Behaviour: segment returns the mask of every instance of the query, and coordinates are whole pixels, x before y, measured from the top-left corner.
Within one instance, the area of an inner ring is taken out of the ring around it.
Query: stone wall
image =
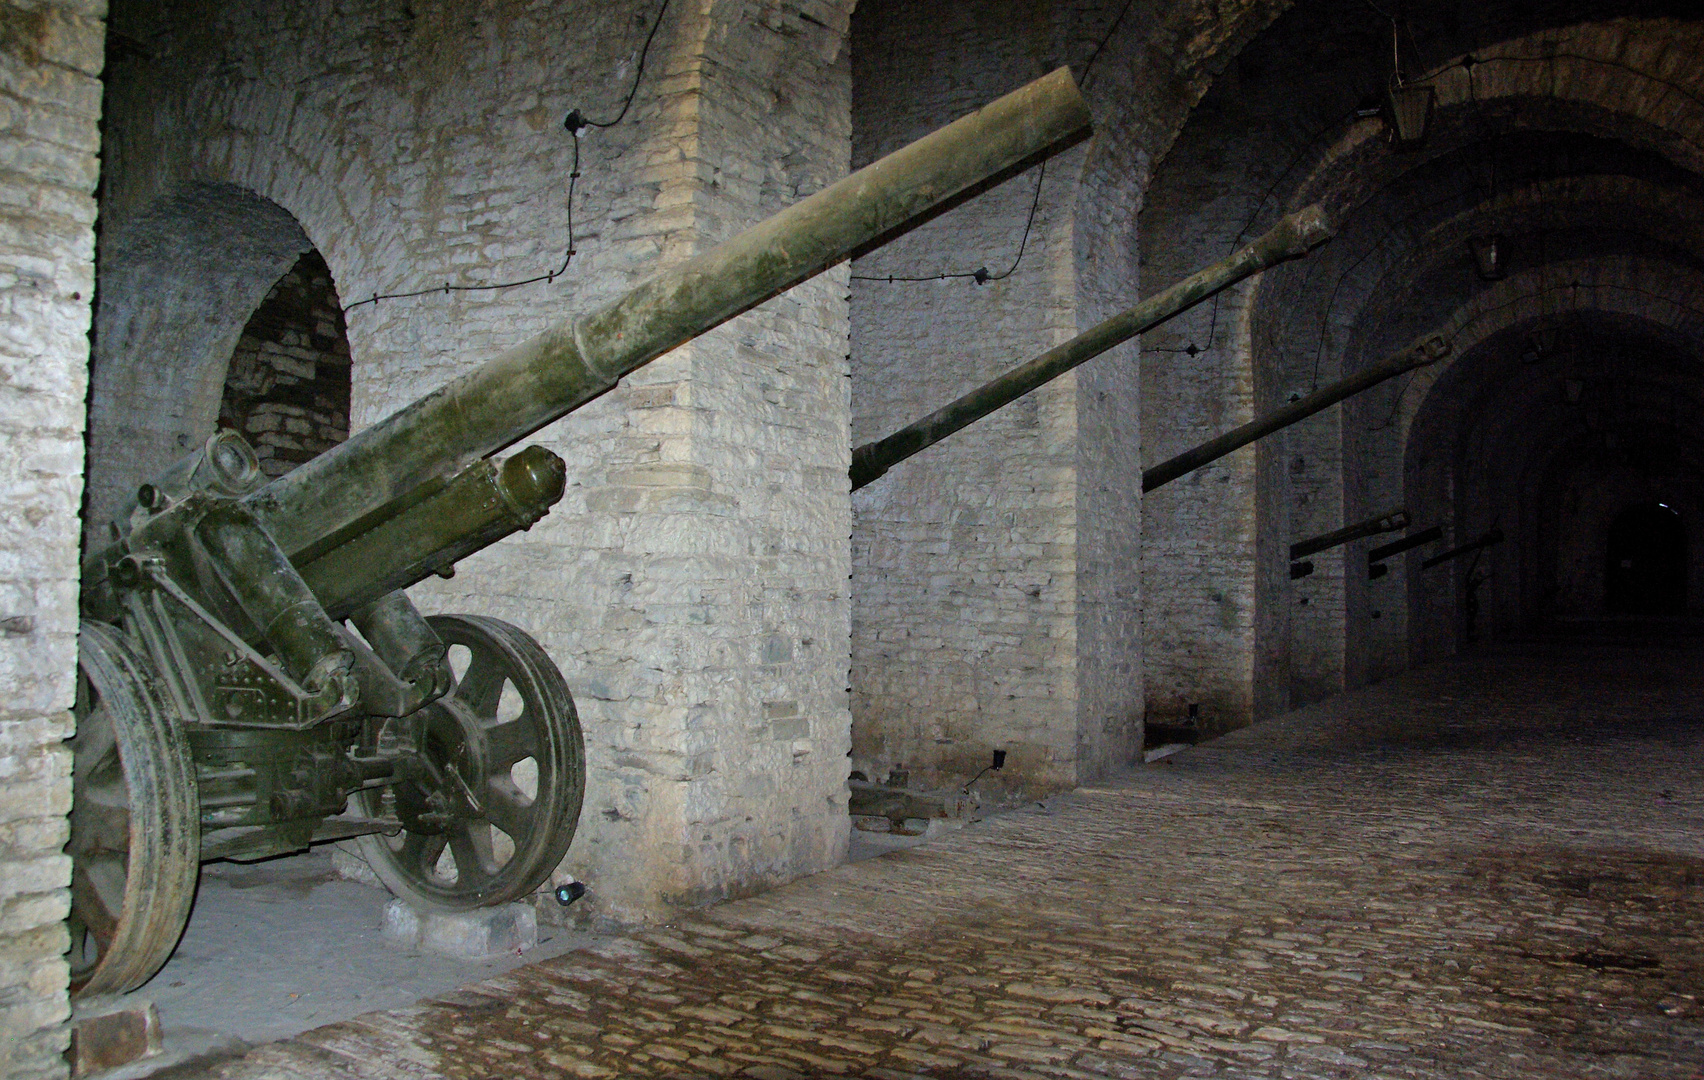
[[[94,192],[98,167],[105,0],[10,1],[0,4],[0,366],[0,443],[4,448],[4,535],[0,539],[0,682],[7,690],[0,708],[0,1074],[13,1079],[64,1076],[67,1035],[65,932],[70,862],[63,854],[71,796],[70,756],[63,742],[72,732],[77,616],[77,513],[82,491],[82,438],[90,311],[94,282]]]
[[[346,439],[349,431],[350,353],[341,305],[328,268],[317,252],[308,252],[274,285],[245,327],[229,361],[218,417],[219,426],[239,431],[255,449],[264,473],[278,477]]]
[[[1010,754],[998,782],[1039,791],[1071,786],[1077,779],[1078,704],[1077,381],[1066,375],[893,469],[854,497],[853,764],[877,780],[902,764],[916,786],[962,783],[988,764],[996,747]],[[1085,154],[1078,149],[1027,173],[854,264],[852,285],[853,441],[859,445],[886,435],[1076,332],[1072,212]],[[869,161],[1046,72],[1021,40],[990,24],[997,14],[951,4],[864,4],[858,13],[854,44],[854,162]],[[968,275],[984,266],[996,278],[981,285]]]
[[[1154,420],[1134,344],[1089,363],[900,466],[855,497],[853,670],[854,762],[875,778],[902,761],[927,784],[963,780],[987,764],[993,747],[1010,751],[1004,782],[1033,790],[1063,787],[1130,760],[1141,743],[1144,660],[1156,657],[1154,638],[1144,641],[1140,477],[1145,426]],[[1194,103],[1228,57],[1282,6],[1261,2],[1208,5],[866,3],[854,19],[855,153],[860,159],[1061,63],[1072,65],[1096,114],[1097,138],[1086,148],[1050,163],[1041,189],[1030,176],[858,263],[853,284],[854,441],[874,440],[1138,300],[1136,223],[1153,161],[1167,151]],[[979,286],[966,279],[887,281],[988,268],[997,277],[1012,265],[1035,206],[1024,260],[1012,274]],[[1187,414],[1189,404],[1171,399],[1159,408]]]
[[[169,457],[177,433],[199,438],[212,427],[232,345],[271,284],[310,246],[322,253],[346,302],[425,290],[352,307],[347,316],[356,429],[549,324],[609,300],[659,266],[679,261],[845,174],[849,144],[848,2],[669,4],[627,115],[574,141],[562,126],[570,108],[607,123],[619,116],[660,3],[357,4],[338,9],[256,2],[119,6],[113,24],[134,45],[112,73],[104,243],[120,276],[102,294],[102,319],[149,329],[202,295],[202,327],[174,353],[140,349],[148,334],[101,336],[113,384],[184,391],[169,424],[132,425],[137,454]],[[537,635],[567,676],[586,733],[590,775],[584,813],[564,870],[589,883],[594,914],[633,920],[771,885],[838,862],[845,847],[848,464],[845,270],[799,287],[639,372],[610,394],[532,437],[568,460],[568,494],[543,523],[464,563],[453,581],[415,590],[427,611],[474,611],[508,619]],[[234,259],[199,264],[158,237],[203,236],[209,221],[227,222]],[[566,273],[521,288],[476,289],[559,270],[569,245],[569,181],[575,162],[573,256]]]

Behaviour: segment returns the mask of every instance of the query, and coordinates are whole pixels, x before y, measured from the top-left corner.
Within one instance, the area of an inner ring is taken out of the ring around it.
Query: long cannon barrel
[[[1067,69],[1061,68],[843,179],[716,247],[653,277],[605,307],[553,327],[440,388],[254,493],[246,501],[255,518],[294,562],[302,564],[414,504],[413,494],[524,437],[613,388],[621,377],[704,332],[866,248],[880,243],[1090,135],[1090,114]]]
[[[1290,547],[1290,559],[1295,560],[1343,545],[1357,539],[1407,528],[1410,522],[1406,509],[1397,509],[1294,544]]]
[[[1433,526],[1390,543],[1371,549],[1367,554],[1369,566],[1383,561],[1393,556],[1442,538],[1442,526]]]
[[[854,492],[881,477],[892,467],[1081,364],[1183,312],[1233,284],[1275,264],[1303,255],[1333,234],[1322,208],[1316,204],[1286,216],[1264,235],[1220,262],[1210,265],[1164,291],[1100,323],[1084,333],[1036,357],[935,412],[882,439],[854,449],[850,475]]]
[[[1376,580],[1385,576],[1389,571],[1385,561],[1391,557],[1435,541],[1442,537],[1443,530],[1441,526],[1433,526],[1403,538],[1372,549],[1367,553],[1368,565],[1368,580]]]
[[[1456,559],[1470,553],[1502,543],[1506,537],[1501,529],[1494,528],[1479,538],[1422,561],[1422,571]]]
[[[1149,492],[1267,435],[1273,433],[1407,371],[1432,363],[1448,354],[1451,346],[1440,337],[1431,336],[1407,349],[1256,420],[1244,425],[1144,471],[1143,492]]]

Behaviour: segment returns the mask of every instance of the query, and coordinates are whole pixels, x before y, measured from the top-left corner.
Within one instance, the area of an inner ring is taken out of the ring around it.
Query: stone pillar
[[[71,796],[69,738],[76,664],[78,508],[82,492],[83,428],[93,267],[94,190],[98,167],[105,0],[0,2],[0,413],[0,531],[0,755],[0,1073],[14,1079],[63,1076],[68,1038],[65,952],[70,860],[63,854]]]

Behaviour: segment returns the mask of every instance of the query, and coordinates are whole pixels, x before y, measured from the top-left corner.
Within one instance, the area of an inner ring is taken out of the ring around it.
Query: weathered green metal
[[[488,459],[475,462],[446,483],[429,482],[430,494],[412,501],[407,508],[300,566],[300,574],[332,619],[340,619],[381,596],[407,587],[434,574],[446,574],[463,558],[537,522],[563,496],[567,471],[560,457],[533,445],[501,462],[501,468]]]
[[[1298,560],[1312,554],[1331,549],[1361,538],[1407,528],[1410,522],[1406,509],[1397,509],[1294,544],[1290,547],[1290,559]]]
[[[1407,371],[1430,364],[1448,354],[1451,346],[1440,337],[1431,335],[1401,352],[1255,420],[1144,471],[1142,479],[1145,494],[1265,436],[1273,433]]]
[[[858,490],[884,475],[890,468],[1083,363],[1193,307],[1222,290],[1270,266],[1302,255],[1330,238],[1332,230],[1322,208],[1316,204],[1283,217],[1270,231],[1230,256],[1199,271],[1162,292],[1102,322],[1077,337],[1038,356],[933,413],[880,440],[854,449],[850,474],[852,491]]]
[[[349,439],[249,497],[248,504],[277,542],[297,563],[305,563],[385,518],[417,488],[497,451],[613,388],[621,377],[694,337],[864,249],[875,245],[982,190],[985,186],[1079,142],[1090,134],[1090,114],[1067,69],[1062,68],[843,179],[679,267],[663,271],[603,309],[553,327]]]
[[[1087,136],[1089,112],[1064,68],[874,164],[678,268],[662,272],[607,307],[546,331],[270,484],[242,438],[225,431],[147,485],[113,522],[111,542],[84,561],[82,610],[92,629],[85,669],[119,680],[101,689],[139,718],[132,726],[168,728],[132,771],[129,752],[107,778],[143,803],[154,799],[147,769],[195,776],[195,789],[166,806],[133,807],[136,821],[169,812],[199,834],[201,858],[263,858],[318,841],[360,836],[377,873],[398,893],[421,905],[457,910],[524,898],[560,860],[576,828],[584,782],[584,749],[570,693],[542,647],[514,626],[473,616],[421,616],[401,590],[542,517],[566,489],[563,461],[538,446],[498,461],[488,456],[611,388],[622,375],[744,310]],[[163,961],[182,928],[181,908],[130,904],[119,910],[83,893],[73,906],[104,927],[135,909],[146,928],[119,928],[96,945],[118,942],[91,985],[130,990]],[[133,838],[128,880],[145,893],[161,870]],[[107,841],[84,833],[72,845],[88,863]],[[534,790],[522,793],[510,771],[528,762]],[[470,657],[457,677],[446,657],[450,647]],[[518,716],[504,711],[511,694],[522,703]]]
[[[1505,540],[1505,535],[1500,528],[1493,528],[1479,538],[1422,561],[1422,571],[1454,560],[1471,553],[1500,544]]]

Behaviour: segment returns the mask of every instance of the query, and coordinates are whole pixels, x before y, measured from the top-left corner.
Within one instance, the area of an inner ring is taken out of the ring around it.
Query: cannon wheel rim
[[[187,924],[199,874],[199,808],[191,758],[180,726],[155,692],[150,665],[113,627],[85,621],[80,628],[76,731],[70,745],[73,757],[73,803],[68,853],[72,859],[69,967],[73,994],[125,993],[146,983],[171,956]]]
[[[395,836],[362,836],[360,848],[374,871],[394,894],[426,910],[461,911],[519,900],[533,893],[560,863],[575,833],[583,797],[585,776],[583,740],[573,700],[558,669],[534,639],[516,627],[496,619],[464,615],[438,615],[427,620],[448,648],[466,647],[470,661],[442,699],[424,709],[429,746],[438,732],[437,749],[427,751],[440,767],[450,758],[477,764],[478,784],[457,781],[480,800],[473,810],[466,804],[442,835],[403,831]],[[392,812],[398,787],[368,790],[360,797],[368,813]],[[532,760],[535,792],[529,800],[514,773]],[[510,717],[499,714],[505,686],[512,686],[521,711]],[[506,836],[513,853],[498,862],[499,832]],[[454,866],[453,878],[440,871],[446,853]],[[459,737],[464,741],[452,749],[447,746]],[[506,818],[509,830],[496,824]]]

